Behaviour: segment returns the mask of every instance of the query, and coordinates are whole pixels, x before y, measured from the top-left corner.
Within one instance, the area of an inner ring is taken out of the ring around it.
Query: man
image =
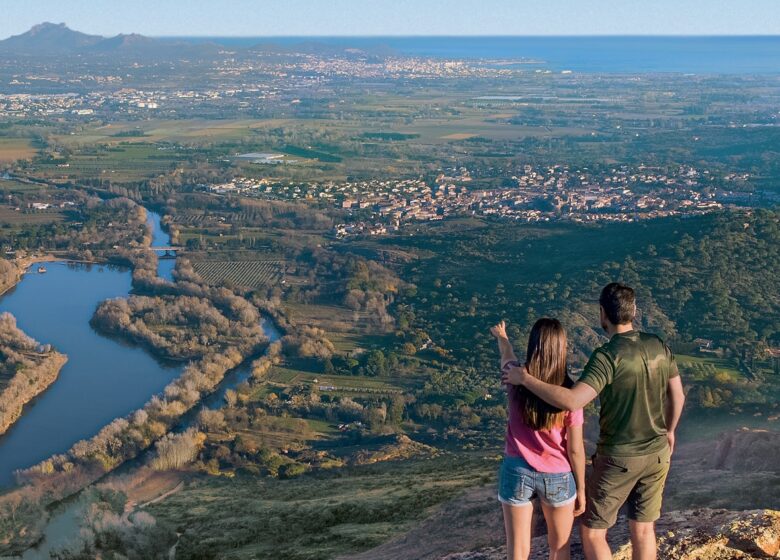
[[[610,560],[612,556],[607,540],[607,530],[615,523],[619,509],[627,502],[634,560],[655,560],[657,556],[654,522],[660,517],[663,490],[675,441],[675,430],[679,421],[685,398],[676,363],[670,349],[656,336],[634,330],[632,324],[636,314],[635,292],[631,287],[612,282],[603,289],[599,300],[601,325],[610,337],[610,341],[594,351],[579,381],[571,388],[548,384],[527,374],[523,366],[509,369],[503,376],[504,383],[521,385],[552,405],[564,410],[578,410],[599,396],[600,404],[600,434],[597,451],[593,461],[593,473],[587,485],[587,506],[581,530],[584,550],[588,560]]]

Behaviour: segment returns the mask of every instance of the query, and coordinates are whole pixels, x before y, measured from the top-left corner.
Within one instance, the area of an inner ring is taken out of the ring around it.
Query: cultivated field
[[[198,261],[193,264],[196,272],[210,284],[217,285],[227,281],[237,286],[243,286],[253,288],[276,284],[281,281],[283,274],[283,261]]]
[[[3,195],[28,193],[35,192],[39,192],[45,190],[46,186],[38,184],[23,182],[11,179],[0,179],[0,191]]]
[[[76,135],[55,135],[56,141],[69,146],[96,144],[116,145],[122,143],[146,143],[169,142],[196,146],[219,141],[234,141],[249,137],[253,130],[284,125],[289,122],[284,119],[248,119],[212,120],[196,119],[176,120],[152,119],[140,122],[117,122],[106,125],[84,127],[83,131]],[[127,136],[128,133],[140,134],[137,136]]]
[[[37,150],[31,146],[30,139],[24,138],[0,138],[0,162],[12,162],[21,159],[30,159],[37,154]]]
[[[0,224],[21,225],[32,225],[63,221],[62,220],[64,216],[62,212],[57,210],[35,211],[18,211],[11,207],[0,204]]]
[[[118,182],[137,181],[156,176],[170,170],[187,156],[183,153],[166,150],[160,150],[154,145],[146,143],[130,143],[125,140],[121,145],[110,147],[98,147],[81,152],[68,158],[66,169],[52,163],[42,163],[38,165],[39,174],[50,179],[64,178],[85,179],[103,179]]]

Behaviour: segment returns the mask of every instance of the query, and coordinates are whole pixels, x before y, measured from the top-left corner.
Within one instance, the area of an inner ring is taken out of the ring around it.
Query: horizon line
[[[361,35],[357,34],[313,35],[290,35],[274,34],[252,35],[150,35],[147,37],[164,39],[171,38],[229,38],[233,39],[254,38],[354,38],[362,39],[383,38],[780,38],[780,33],[772,34],[667,34],[652,34],[380,34]]]
[[[780,38],[780,32],[770,34],[764,33],[575,33],[559,33],[507,34],[461,33],[449,34],[445,33],[415,34],[394,33],[384,34],[270,34],[240,34],[234,35],[212,34],[205,35],[176,33],[172,34],[150,34],[145,36],[158,39],[437,39],[455,39],[460,38],[469,39],[508,38],[549,39],[562,38],[566,39],[587,38],[601,39],[618,38],[664,38],[697,39],[710,38],[717,39],[740,38]],[[32,27],[48,23],[55,25],[64,25],[73,31],[88,34],[95,34],[108,38],[129,34],[145,35],[138,31],[121,32],[104,35],[100,32],[92,31],[82,31],[71,27],[65,22],[54,23],[50,21],[44,21]],[[0,39],[4,40],[27,33],[33,27],[18,33],[13,33]]]

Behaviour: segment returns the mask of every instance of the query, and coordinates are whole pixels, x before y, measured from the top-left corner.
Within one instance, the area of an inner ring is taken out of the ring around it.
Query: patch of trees
[[[155,456],[151,462],[151,467],[156,470],[171,470],[178,469],[192,462],[197,456],[205,441],[206,436],[194,428],[191,428],[181,433],[175,434],[168,434],[155,443]],[[205,411],[201,411],[200,418]]]
[[[176,542],[177,537],[172,528],[160,523],[146,511],[126,510],[126,495],[106,488],[88,490],[80,499],[80,506],[83,511],[77,544],[70,544],[65,548],[51,552],[51,559],[56,560],[92,560],[96,558],[138,560],[164,559],[169,557],[169,551]]]
[[[7,260],[0,258],[0,295],[17,283],[21,275],[21,272],[15,264]]]
[[[180,193],[168,200],[169,209],[178,219],[194,222],[204,226],[221,226],[223,230],[225,225],[237,227],[270,227],[284,229],[294,229],[324,231],[333,227],[334,223],[331,210],[318,208],[306,203],[227,196],[211,196],[198,193]]]
[[[416,251],[420,258],[405,265],[401,276],[418,287],[415,292],[400,291],[396,298],[398,344],[403,353],[429,356],[458,369],[475,372],[467,381],[467,391],[488,390],[495,377],[495,342],[486,329],[500,319],[508,320],[510,337],[524,349],[530,327],[537,318],[548,315],[559,318],[567,328],[570,342],[570,361],[574,367],[583,365],[588,355],[605,340],[598,326],[597,298],[602,285],[615,280],[625,281],[637,289],[639,312],[637,325],[685,348],[696,337],[708,338],[736,353],[746,346],[758,350],[780,339],[780,227],[778,210],[736,211],[688,219],[665,219],[633,224],[586,226],[547,225],[522,227],[487,221],[459,226],[449,224],[421,226],[415,236],[396,238],[382,245],[389,250],[395,243],[401,251]]]
[[[651,291],[660,308],[675,321],[680,331],[688,340],[698,337],[710,338],[736,352],[745,344],[767,343],[780,337],[780,211],[758,209],[750,212],[734,211],[715,216],[703,231],[686,233],[674,242],[656,248],[658,257],[653,258],[647,253],[631,261],[623,272],[624,276],[634,279]]]
[[[384,132],[364,132],[361,137],[372,139],[380,140],[399,141],[417,138],[421,135],[414,133],[385,132]]]
[[[302,358],[316,358],[322,360],[328,359],[333,355],[335,348],[332,342],[328,339],[324,330],[316,327],[303,326],[288,334],[282,339],[287,352]]]
[[[198,403],[203,396],[212,392],[223,378],[227,371],[238,366],[245,358],[236,348],[229,348],[221,353],[210,354],[186,367],[182,375],[168,385],[161,396],[154,396],[140,409],[126,417],[116,419],[91,438],[77,442],[66,453],[54,456],[32,467],[16,473],[20,481],[30,483],[42,490],[47,489],[56,498],[65,496],[87,485],[124,462],[135,457],[168,432],[185,413]]]
[[[323,363],[323,374],[353,375],[375,377],[393,376],[397,377],[419,372],[419,363],[406,361],[392,350],[375,349],[356,355],[335,355],[329,359],[325,359]]]
[[[193,358],[231,346],[235,346],[247,352],[266,339],[259,322],[259,313],[251,304],[242,298],[228,298],[221,303],[230,310],[228,316],[217,308],[211,300],[201,297],[181,295],[177,296],[132,296],[128,298],[106,300],[99,305],[92,320],[93,325],[105,332],[121,335],[148,346],[164,356],[175,358]]]
[[[261,381],[266,377],[271,368],[281,362],[281,354],[283,345],[282,341],[278,340],[270,344],[264,355],[252,362],[251,367],[251,376],[254,381]]]
[[[149,234],[145,221],[146,216],[145,209],[126,198],[116,198],[103,201],[99,198],[89,197],[78,191],[68,190],[69,195],[76,203],[67,220],[42,224],[23,224],[12,229],[0,228],[0,245],[14,250],[28,250],[63,251],[73,258],[91,260],[96,256],[107,257],[116,251],[115,247],[132,248],[140,248],[151,239],[144,239]]]
[[[387,330],[392,327],[394,320],[390,310],[399,292],[411,289],[409,285],[400,279],[393,271],[379,263],[351,253],[345,254],[321,249],[307,250],[301,252],[298,259],[309,267],[308,285],[304,287],[295,286],[289,290],[287,296],[289,300],[299,303],[308,303],[320,300],[331,302],[335,300],[354,311],[354,321],[357,325],[362,322],[373,329]]]

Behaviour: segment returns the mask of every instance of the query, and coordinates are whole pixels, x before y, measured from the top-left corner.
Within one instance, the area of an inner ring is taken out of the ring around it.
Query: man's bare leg
[[[630,531],[632,547],[632,560],[657,560],[657,549],[654,522],[640,522],[629,520]]]
[[[581,529],[581,536],[584,552],[587,560],[612,560],[612,554],[607,541],[607,529],[591,529],[582,524]]]

